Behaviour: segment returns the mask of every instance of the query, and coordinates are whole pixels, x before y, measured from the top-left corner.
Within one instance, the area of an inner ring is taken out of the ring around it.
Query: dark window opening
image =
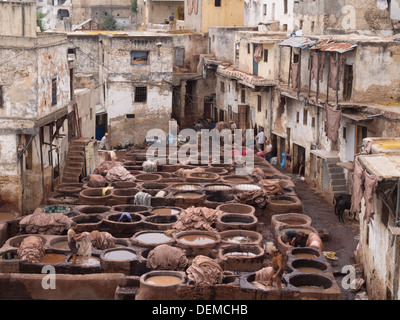
[[[3,86],[0,86],[0,108],[3,108],[4,106],[4,99],[3,94],[4,96],[3,90]]]
[[[215,0],[215,7],[220,7],[221,5],[221,0]]]
[[[131,119],[135,118],[135,114],[126,114],[126,118]]]
[[[51,100],[52,102],[52,106],[56,105],[57,103],[57,78],[53,78],[52,81],[52,96],[51,94],[52,100]]]
[[[241,102],[244,103],[246,102],[246,97],[245,92],[246,94],[245,89],[242,89],[241,92]]]
[[[258,112],[261,112],[262,106],[261,108],[262,103],[262,99],[261,95],[258,95],[257,98],[258,98],[257,105]]]
[[[264,62],[268,62],[268,49],[264,49]]]
[[[132,51],[131,54],[131,65],[144,65],[148,64],[148,61],[149,51]]]
[[[145,102],[147,99],[147,87],[136,87],[135,90],[135,102]]]
[[[303,110],[303,125],[307,125],[308,119],[308,112],[307,110]]]

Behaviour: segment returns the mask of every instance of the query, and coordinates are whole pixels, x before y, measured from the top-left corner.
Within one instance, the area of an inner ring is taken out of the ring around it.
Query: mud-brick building
[[[11,29],[0,28],[0,132],[0,208],[8,208],[13,209],[22,214],[37,207],[41,202],[45,195],[53,186],[59,176],[68,146],[68,124],[66,120],[72,108],[71,99],[71,70],[67,52],[68,44],[67,37],[63,34],[41,33],[36,34],[36,7],[34,2],[0,2],[0,16],[11,12],[15,14]],[[7,21],[0,19],[2,23]]]
[[[400,200],[400,173],[399,169],[400,157],[399,151],[400,145],[400,138],[392,137],[385,138],[367,138],[372,141],[371,154],[361,155],[357,157],[364,174],[378,177],[375,192],[371,195],[365,191],[361,202],[360,225],[360,233],[359,242],[355,256],[357,262],[363,265],[367,291],[369,298],[376,300],[400,300],[400,280],[399,276],[400,250],[399,206]],[[370,215],[371,220],[366,219]]]

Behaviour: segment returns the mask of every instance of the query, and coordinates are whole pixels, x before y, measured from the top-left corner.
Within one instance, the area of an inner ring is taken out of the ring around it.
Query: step
[[[341,193],[346,192],[347,194],[348,190],[348,189],[346,185],[335,185],[337,186],[332,186],[332,191],[335,193]]]
[[[333,181],[333,179],[336,180],[340,179],[341,180],[345,180],[345,176],[344,173],[332,173],[331,175],[330,173],[330,177]]]
[[[330,158],[326,158],[325,160],[328,165],[328,166],[332,164],[336,165],[336,163],[340,162],[340,158],[338,157],[328,157]]]
[[[344,179],[331,179],[331,186],[346,185],[346,180]]]
[[[139,287],[122,287],[118,286],[115,293],[115,300],[135,300],[136,296],[137,295],[139,291]]]
[[[63,176],[61,180],[61,183],[79,183],[79,177],[74,178],[70,177],[65,177]]]
[[[328,167],[328,171],[330,174],[337,173],[343,173],[343,168],[339,167]]]

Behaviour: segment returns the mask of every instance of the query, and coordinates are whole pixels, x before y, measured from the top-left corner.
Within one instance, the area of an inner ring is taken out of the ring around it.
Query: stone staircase
[[[135,300],[135,298],[139,291],[140,281],[140,277],[134,276],[127,276],[125,279],[124,284],[121,284],[117,286],[114,299],[117,300]]]
[[[65,165],[61,179],[61,183],[79,183],[80,178],[84,165],[85,158],[84,156],[86,140],[76,139],[78,140],[74,140],[70,143]]]
[[[343,168],[338,166],[337,163],[340,162],[340,158],[336,158],[334,159],[329,159],[331,160],[327,163],[328,167],[328,173],[329,173],[331,189],[333,194],[346,193],[348,193],[347,181],[346,181],[344,172]]]

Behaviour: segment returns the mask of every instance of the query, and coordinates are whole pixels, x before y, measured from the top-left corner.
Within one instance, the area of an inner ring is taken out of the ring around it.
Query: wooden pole
[[[339,54],[340,53],[336,52],[336,61],[337,65],[336,80],[336,105],[338,108],[338,98],[339,82]]]

